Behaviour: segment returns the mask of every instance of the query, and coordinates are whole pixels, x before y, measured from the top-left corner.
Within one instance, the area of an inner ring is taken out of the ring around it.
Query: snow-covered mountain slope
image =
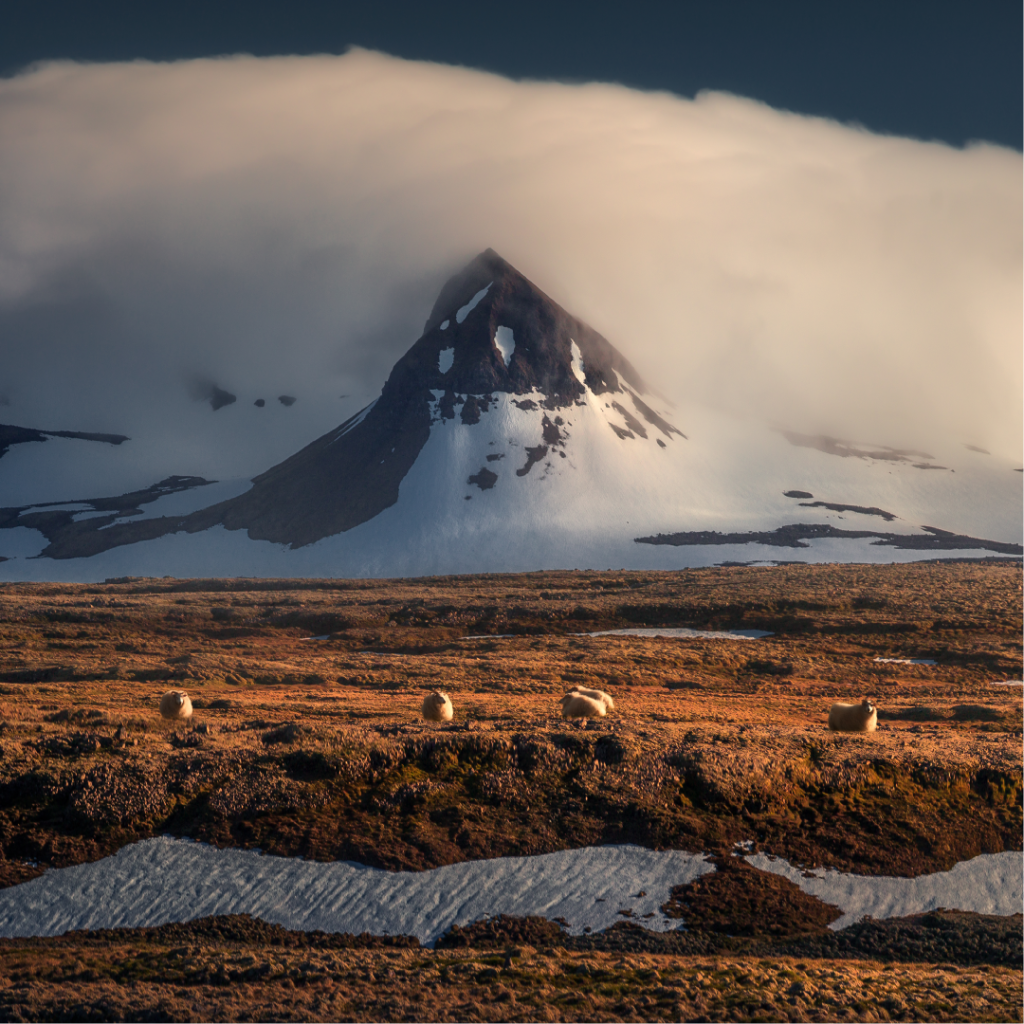
[[[120,575],[188,575],[383,576],[563,568],[667,568],[732,561],[787,560],[889,561],[931,557],[1020,555],[1021,473],[978,450],[908,451],[790,433],[730,419],[700,408],[669,409],[608,341],[564,310],[489,249],[444,287],[419,339],[395,366],[377,401],[251,482],[176,478],[120,498],[84,499],[74,508],[11,507],[0,514],[0,579],[94,579]],[[43,557],[26,559],[33,530]]]

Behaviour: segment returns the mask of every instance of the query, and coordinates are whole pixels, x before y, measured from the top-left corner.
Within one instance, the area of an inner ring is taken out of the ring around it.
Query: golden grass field
[[[274,853],[418,869],[462,860],[622,841],[727,856],[737,840],[807,866],[828,865],[865,874],[922,875],[982,853],[1021,849],[1021,690],[991,683],[1021,677],[1021,570],[1018,562],[874,566],[735,567],[674,572],[562,572],[407,580],[127,580],[100,585],[10,584],[0,587],[0,886],[24,881],[45,869],[99,858],[138,838],[167,833]],[[261,939],[191,936],[184,968],[172,967],[171,939],[128,935],[0,942],[0,1013],[13,1019],[113,1019],[365,1019],[1020,1019],[1021,961],[1008,968],[1004,934],[981,959],[956,954],[955,928],[926,959],[872,961],[867,938],[856,951],[806,947],[808,959],[786,960],[794,936],[831,936],[795,886],[771,884],[750,868],[751,878],[724,871],[713,902],[680,892],[692,936],[712,936],[718,967],[701,960],[694,939],[674,952],[574,947],[555,935],[525,945],[535,953],[511,958],[509,936],[447,953],[417,949],[296,947],[276,960]],[[773,636],[752,641],[581,636],[634,625],[771,630]],[[825,724],[831,702],[867,696],[879,706],[879,730],[868,735],[830,734]],[[612,692],[617,710],[586,725],[561,721],[557,699],[577,684]],[[187,689],[196,710],[188,723],[163,722],[156,707],[168,688]],[[433,687],[450,693],[456,716],[449,725],[423,723],[419,704]],[[259,970],[225,989],[218,980],[238,958],[256,957]],[[138,947],[151,967],[124,968]],[[932,659],[935,665],[904,664],[875,658]]]

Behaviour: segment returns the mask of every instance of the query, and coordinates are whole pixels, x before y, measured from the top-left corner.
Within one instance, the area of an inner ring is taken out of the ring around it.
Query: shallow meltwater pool
[[[729,630],[725,631],[701,630],[684,627],[631,627],[612,630],[584,633],[567,634],[574,637],[606,637],[625,636],[647,638],[702,639],[752,640],[774,635],[771,631],[752,629]],[[475,635],[459,638],[463,640],[536,639],[533,634],[497,634],[493,635]]]
[[[698,630],[682,627],[636,627],[589,633],[579,635],[595,637],[610,636],[625,636],[657,638],[750,640],[775,635],[770,631],[751,629],[745,629],[721,631],[707,630]]]
[[[591,847],[536,856],[473,861],[420,872],[390,872],[347,862],[324,863],[261,855],[258,851],[224,850],[187,840],[165,837],[137,842],[96,863],[50,870],[36,879],[0,891],[0,937],[54,936],[71,930],[153,926],[214,915],[247,914],[295,930],[414,936],[430,946],[455,923],[464,926],[494,915],[541,916],[562,923],[571,932],[600,931],[625,918],[659,932],[686,926],[660,912],[672,889],[716,870],[704,855],[627,846]],[[942,908],[1008,916],[1021,911],[1024,853],[1010,852],[976,857],[944,872],[913,879],[857,876],[831,871],[805,872],[783,860],[756,854],[745,857],[754,867],[788,877],[803,890],[844,911],[832,928],[843,928],[869,915],[880,919]]]

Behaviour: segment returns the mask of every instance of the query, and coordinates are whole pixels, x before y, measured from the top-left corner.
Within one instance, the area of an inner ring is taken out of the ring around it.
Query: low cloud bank
[[[448,274],[485,247],[493,247],[563,305],[608,336],[680,410],[697,401],[793,429],[897,446],[949,440],[974,444],[1005,458],[1021,458],[1021,155],[988,144],[963,150],[892,137],[772,109],[750,100],[710,92],[689,100],[611,85],[528,82],[355,50],[342,57],[200,60],[166,64],[46,64],[0,82],[0,330],[4,367],[2,420],[50,429],[101,430],[148,436],[178,458],[177,471],[225,475],[257,472],[348,416],[378,391],[395,359],[417,338],[436,293]],[[222,406],[195,398],[197,380],[238,397]]]

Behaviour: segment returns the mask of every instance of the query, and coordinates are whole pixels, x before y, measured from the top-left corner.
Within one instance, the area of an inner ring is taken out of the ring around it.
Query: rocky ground
[[[573,947],[564,936],[520,943],[541,950],[486,980],[483,947],[449,948],[453,966],[438,968],[439,951],[387,948],[320,950],[336,964],[312,982],[275,967],[243,985],[217,988],[216,958],[268,956],[237,938],[210,940],[208,960],[177,981],[168,952],[153,953],[153,972],[117,967],[143,939],[128,933],[4,944],[0,957],[25,964],[23,980],[2,989],[4,1016],[117,1018],[542,1019],[694,1017],[720,1019],[1021,1019],[1020,924],[1013,942],[972,914],[851,941],[826,930],[832,909],[730,856],[738,840],[801,865],[910,876],[945,869],[972,855],[1021,848],[1021,692],[991,682],[1021,678],[1021,573],[1019,563],[742,567],[673,573],[571,572],[399,581],[124,580],[102,585],[6,585],[0,588],[0,885],[23,881],[41,870],[98,858],[137,838],[165,833],[319,859],[354,859],[388,868],[424,868],[467,859],[623,841],[715,853],[721,871],[675,895],[670,907],[688,923],[689,945],[629,952],[656,966],[625,965],[619,950]],[[584,637],[583,633],[638,625],[771,630],[774,636],[754,641]],[[557,700],[573,684],[612,691],[617,711],[585,727],[560,721]],[[832,700],[866,697],[879,704],[879,731],[866,737],[830,734],[824,723]],[[395,958],[423,984],[393,986],[395,1002],[354,980]],[[196,710],[189,724],[163,723],[155,708],[168,687],[187,688]],[[418,704],[434,686],[450,692],[457,714],[449,726],[422,724]],[[900,945],[902,1005],[893,1004],[879,960]],[[982,999],[1016,985],[1014,1015]],[[641,984],[645,970],[677,971],[680,983]],[[794,999],[791,972],[822,997]],[[849,996],[842,1007],[826,998],[830,987]],[[935,660],[935,665],[906,664],[877,658]]]

